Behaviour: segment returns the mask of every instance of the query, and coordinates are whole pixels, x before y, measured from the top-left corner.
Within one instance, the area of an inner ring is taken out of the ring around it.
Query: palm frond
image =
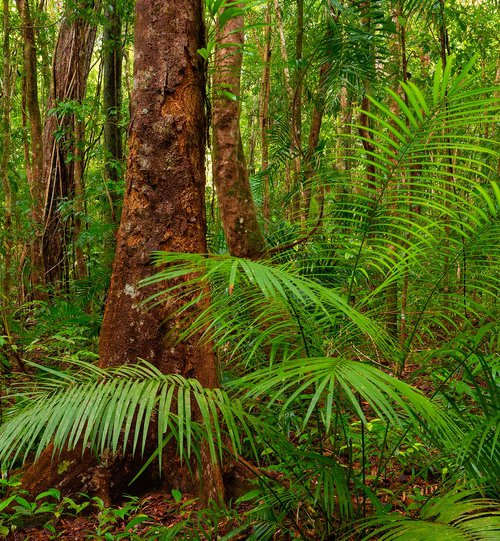
[[[108,448],[115,452],[121,445],[124,453],[129,445],[131,452],[145,454],[147,441],[151,436],[152,418],[156,416],[157,445],[161,446],[166,436],[175,438],[181,458],[187,460],[198,447],[194,442],[203,438],[207,440],[212,460],[220,458],[224,449],[223,434],[228,438],[235,453],[241,449],[241,427],[248,431],[248,417],[240,402],[219,389],[203,389],[197,380],[190,380],[178,375],[164,375],[152,365],[144,361],[135,365],[104,369],[85,362],[74,362],[79,370],[74,373],[64,373],[41,366],[36,367],[47,375],[36,384],[18,383],[10,397],[18,402],[6,416],[0,428],[0,462],[12,463],[20,458],[24,460],[31,451],[38,457],[51,441],[56,450],[73,449],[80,442],[84,448],[89,444],[99,453]],[[161,467],[161,452],[157,456]],[[199,412],[195,418],[194,410]]]
[[[363,526],[376,528],[372,533],[364,537],[365,541],[372,539],[378,539],[382,541],[416,541],[433,541],[437,539],[444,539],[456,541],[492,541],[499,538],[500,532],[500,512],[498,508],[498,502],[493,500],[473,498],[474,493],[470,491],[455,491],[442,496],[436,496],[423,508],[420,520],[415,520],[399,515],[393,514],[375,518],[365,522]]]
[[[460,432],[446,413],[416,389],[379,369],[366,363],[340,358],[316,358],[288,361],[279,366],[257,370],[234,383],[240,387],[249,386],[248,396],[254,399],[266,397],[266,402],[270,408],[279,403],[283,414],[290,408],[303,403],[302,429],[304,431],[314,412],[318,409],[327,434],[332,430],[334,419],[339,410],[349,410],[366,424],[368,416],[375,416],[388,422],[393,426],[417,428],[438,436],[439,441],[447,447],[454,446],[461,440]]]
[[[149,300],[158,303],[164,294],[183,296],[187,285],[191,292],[198,291],[198,296],[183,305],[182,311],[197,303],[211,291],[210,302],[205,304],[206,308],[189,326],[185,334],[202,333],[221,347],[239,337],[234,349],[250,358],[261,346],[279,348],[287,356],[303,357],[315,352],[320,355],[336,348],[336,336],[342,328],[342,339],[359,342],[360,336],[369,336],[383,351],[393,351],[385,332],[366,316],[350,306],[343,294],[303,275],[301,268],[289,263],[279,265],[261,261],[257,262],[225,256],[211,257],[193,254],[165,253],[159,252],[154,255],[156,263],[164,268],[151,278],[144,281],[144,285],[163,281],[170,283],[180,277],[184,278]],[[249,349],[240,348],[243,343],[254,345]],[[314,331],[319,328],[323,330],[323,337]]]
[[[342,157],[350,166],[348,182],[340,177],[338,182],[356,187],[347,196],[332,199],[334,211],[326,213],[325,224],[330,230],[347,234],[351,245],[346,257],[352,269],[348,282],[349,296],[356,296],[358,309],[370,307],[370,300],[393,283],[401,283],[403,276],[409,277],[410,296],[422,300],[420,312],[409,320],[411,340],[418,339],[436,323],[447,325],[444,320],[467,322],[469,308],[476,317],[496,317],[487,309],[495,306],[499,291],[498,240],[500,234],[497,162],[500,151],[498,140],[485,141],[483,126],[498,121],[500,110],[494,95],[495,88],[476,86],[482,72],[474,72],[475,58],[457,71],[452,58],[444,68],[438,64],[431,92],[423,91],[411,82],[402,84],[403,96],[390,89],[386,92],[398,111],[371,97],[371,110],[359,112],[370,118],[370,126],[354,123],[349,134],[344,135],[355,142],[348,155]],[[475,294],[491,296],[491,301],[474,306]],[[430,260],[441,261],[441,270],[425,263]],[[360,144],[358,133],[362,134],[367,147]],[[439,315],[432,317],[433,310],[439,306]],[[367,283],[373,293],[365,296]],[[360,274],[367,276],[367,281],[359,281]]]

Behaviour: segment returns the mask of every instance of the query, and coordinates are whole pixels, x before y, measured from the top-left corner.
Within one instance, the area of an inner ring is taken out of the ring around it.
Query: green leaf
[[[182,502],[182,494],[179,490],[175,489],[173,489],[172,488],[171,493],[176,503],[179,503],[181,500]]]

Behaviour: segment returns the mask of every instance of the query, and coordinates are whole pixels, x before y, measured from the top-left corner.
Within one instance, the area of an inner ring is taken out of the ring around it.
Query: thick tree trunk
[[[202,59],[196,51],[203,46],[204,32],[201,1],[197,0],[177,0],[171,3],[160,0],[138,0],[136,4],[134,82],[125,197],[117,241],[117,250],[100,339],[101,366],[114,366],[146,359],[164,372],[198,379],[204,387],[214,387],[218,384],[214,352],[194,339],[177,344],[176,339],[183,322],[172,315],[178,305],[172,298],[152,308],[143,306],[142,301],[167,287],[164,283],[142,289],[140,281],[156,272],[151,263],[151,252],[157,250],[206,253],[204,201],[205,179],[205,72]],[[81,449],[65,453],[62,458],[70,465],[63,475],[51,463],[52,449],[48,448],[37,462],[25,471],[22,486],[36,492],[51,486],[75,492],[82,489],[99,494],[105,500],[122,489],[138,470],[138,464],[127,457],[112,457],[99,467],[91,454],[81,459]],[[173,450],[169,446],[164,474],[166,487],[177,488],[186,494],[198,492],[198,484],[190,476],[185,466],[180,466]],[[204,499],[220,499],[223,494],[222,478],[218,467],[210,462],[206,449],[202,448],[203,467],[202,482]]]
[[[175,344],[181,323],[172,314],[176,304],[170,299],[152,308],[144,307],[141,302],[151,295],[165,288],[165,283],[141,289],[140,282],[156,271],[151,264],[151,252],[156,250],[206,253],[204,200],[205,180],[205,159],[204,64],[197,50],[203,46],[204,33],[201,2],[197,0],[177,0],[173,2],[158,0],[137,0],[136,9],[134,87],[130,130],[126,193],[117,241],[117,250],[100,339],[101,365],[108,366],[137,361],[140,357],[153,363],[165,373],[174,373],[196,378],[207,388],[218,384],[213,350],[194,339]],[[217,468],[207,460],[203,467],[203,495],[218,498],[222,493],[222,479]],[[166,477],[178,475],[170,465]],[[183,479],[184,487],[189,489],[189,479]]]
[[[104,27],[103,38],[103,106],[106,117],[104,127],[105,173],[106,181],[114,183],[119,180],[120,176],[123,158],[122,132],[120,124],[121,118],[122,94],[121,90],[122,78],[122,60],[123,54],[121,30],[121,18],[116,0],[112,0],[108,5],[106,12],[106,18],[107,22]],[[110,196],[110,221],[114,222],[118,221],[119,217],[116,212],[117,202],[115,197]]]
[[[25,97],[26,110],[29,121],[29,128],[30,136],[28,150],[30,159],[26,163],[26,171],[32,202],[31,215],[34,234],[30,245],[31,267],[31,280],[33,287],[33,294],[35,299],[44,298],[44,293],[40,288],[45,284],[44,269],[42,253],[43,210],[43,146],[42,125],[39,102],[38,91],[36,50],[34,29],[28,0],[17,0],[17,5],[21,20],[22,30],[24,73],[23,93]]]
[[[75,115],[70,111],[66,113],[49,114],[46,119],[43,138],[44,161],[43,172],[45,183],[43,251],[45,274],[47,283],[58,286],[67,282],[70,272],[70,262],[68,250],[68,244],[71,238],[70,220],[60,214],[60,203],[72,198],[75,191],[75,162],[67,159],[69,153],[75,154]],[[87,80],[96,32],[96,27],[91,22],[73,14],[69,14],[62,22],[54,54],[52,79],[48,107],[49,111],[68,101],[81,102],[85,96]]]
[[[265,248],[265,242],[257,218],[256,211],[251,192],[247,169],[241,141],[240,124],[240,83],[244,37],[243,28],[243,14],[230,19],[223,27],[218,29],[218,46],[215,57],[215,71],[213,81],[214,94],[213,115],[213,176],[217,191],[223,226],[230,253],[238,257],[257,258],[263,255]],[[223,93],[228,91],[238,99],[232,99]]]

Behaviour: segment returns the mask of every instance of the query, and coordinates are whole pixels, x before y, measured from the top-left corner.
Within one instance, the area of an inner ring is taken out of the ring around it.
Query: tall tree
[[[4,265],[2,281],[2,313],[4,334],[10,337],[8,322],[11,276],[12,250],[12,192],[9,177],[8,165],[10,157],[11,142],[10,119],[12,80],[11,54],[10,41],[10,16],[8,0],[3,0],[3,29],[4,33],[3,50],[3,86],[2,91],[3,95],[2,106],[3,110],[2,121],[2,154],[0,164],[0,173],[2,185],[4,193],[4,204],[5,210],[3,226],[5,235],[3,244],[4,260]]]
[[[258,258],[264,253],[265,243],[258,221],[250,186],[248,173],[241,139],[240,122],[240,102],[241,73],[244,39],[244,17],[243,4],[238,4],[236,15],[230,18],[225,24],[221,24],[223,17],[219,18],[217,37],[218,46],[216,51],[213,84],[215,96],[213,106],[213,176],[217,191],[223,226],[230,253],[236,257]],[[223,13],[236,7],[231,4]]]
[[[68,281],[70,272],[70,265],[68,245],[71,238],[70,223],[61,213],[60,206],[62,202],[72,199],[76,191],[83,191],[81,186],[75,186],[75,156],[81,160],[79,149],[82,143],[82,126],[75,126],[80,121],[75,113],[75,109],[85,98],[87,80],[96,32],[95,22],[90,20],[94,7],[94,0],[80,0],[80,2],[66,13],[60,28],[54,53],[52,79],[48,107],[49,112],[45,123],[43,139],[44,158],[43,171],[45,186],[43,252],[46,281],[51,285]],[[78,232],[79,226],[77,216],[75,226]],[[77,175],[76,181],[81,181],[81,175]]]
[[[153,363],[165,373],[173,373],[196,378],[207,388],[218,385],[214,353],[209,346],[199,344],[195,338],[176,344],[176,338],[183,324],[178,316],[174,316],[175,304],[170,298],[152,308],[146,308],[142,301],[163,289],[163,285],[140,288],[141,281],[155,272],[151,264],[151,251],[158,251],[206,253],[204,196],[205,184],[205,70],[203,60],[197,51],[203,47],[204,33],[202,3],[198,0],[177,0],[173,2],[158,0],[138,0],[136,7],[134,81],[125,200],[117,240],[117,250],[101,333],[99,351],[102,365],[109,366],[145,359]],[[216,498],[222,493],[221,473],[206,456],[203,471],[204,496]],[[167,481],[189,485],[188,479],[175,479],[180,474],[170,464],[166,475]]]
[[[205,110],[205,68],[203,60],[197,51],[203,46],[204,32],[202,5],[201,0],[178,0],[174,2],[159,0],[138,0],[136,4],[134,55],[134,88],[132,96],[125,195],[110,289],[108,294],[99,343],[100,365],[104,367],[116,366],[144,359],[155,365],[163,372],[197,379],[204,387],[212,388],[218,385],[214,352],[209,345],[201,345],[196,338],[176,343],[184,322],[176,313],[177,302],[170,298],[152,307],[144,305],[144,300],[166,288],[164,283],[141,288],[141,281],[156,272],[151,259],[151,251],[206,253],[205,184],[206,121]],[[98,493],[105,501],[109,500],[111,476],[117,475],[113,489],[124,479],[130,479],[138,470],[130,468],[129,457],[105,456],[99,466],[91,456],[82,459],[82,448],[66,453],[63,457],[71,466],[62,474],[52,460],[51,447],[24,474],[23,485],[34,493],[52,486],[62,489],[82,490],[81,472],[85,470],[92,483],[85,488]],[[177,488],[186,493],[198,492],[198,484],[177,460],[174,448],[169,447],[164,474],[164,483],[167,489]],[[218,467],[211,461],[208,448],[201,448],[203,467],[201,479],[204,499],[220,499],[223,494],[222,476]]]
[[[103,104],[105,116],[104,133],[105,167],[106,181],[115,182],[119,179],[123,157],[122,132],[121,128],[122,84],[122,60],[123,56],[122,37],[122,21],[117,0],[110,0],[105,9],[106,21],[104,25],[103,38]],[[117,220],[116,211],[116,201],[114,197],[110,197],[110,217],[113,222]]]
[[[26,164],[26,170],[32,202],[31,207],[31,215],[34,234],[30,244],[31,268],[31,280],[34,287],[34,298],[43,297],[43,292],[40,288],[45,282],[42,248],[43,222],[43,131],[39,100],[37,70],[36,47],[33,21],[28,0],[17,0],[17,6],[20,15],[23,47],[23,93],[29,124],[29,131],[30,135],[27,156],[29,160]]]
[[[267,132],[269,128],[269,104],[271,85],[270,73],[271,71],[271,56],[272,52],[271,45],[271,5],[268,1],[266,8],[264,24],[265,24],[265,34],[263,56],[262,86],[261,88],[259,108],[259,119],[261,146],[261,168],[264,175],[263,180],[263,213],[266,220],[270,219],[270,204],[269,175],[267,171],[269,164],[269,149],[268,136]]]

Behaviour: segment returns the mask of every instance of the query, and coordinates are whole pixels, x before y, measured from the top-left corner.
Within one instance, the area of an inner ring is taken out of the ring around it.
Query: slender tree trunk
[[[293,100],[293,92],[290,77],[290,71],[288,65],[288,57],[286,41],[285,37],[283,20],[279,4],[279,0],[274,0],[275,13],[277,26],[280,40],[281,55],[283,62],[283,71],[285,79],[285,86],[290,102]]]
[[[283,66],[284,81],[286,91],[290,105],[292,104],[294,98],[290,75],[288,54],[283,21],[279,0],[274,0],[275,15],[277,28],[279,36],[281,55]],[[300,200],[297,193],[295,182],[296,178],[295,171],[293,180],[292,182],[293,155],[293,149],[290,147],[290,160],[285,163],[285,186],[288,193],[291,194],[291,202],[287,209],[288,218],[292,221],[297,218],[298,210],[298,204]],[[293,133],[291,133],[292,139],[291,145],[293,148]],[[293,131],[291,126],[290,131]]]
[[[399,80],[405,81],[406,77],[406,59],[405,46],[402,33],[403,29],[399,20],[401,14],[399,1],[393,9],[392,16],[396,28],[396,32],[391,42],[390,47],[395,68],[394,87],[394,91],[404,99],[404,93]],[[393,280],[386,288],[386,327],[389,333],[394,339],[398,339],[399,335],[398,312],[399,289],[397,281]],[[386,189],[389,207],[393,216],[397,214],[397,208],[400,198],[399,194],[405,193],[401,184],[405,183],[404,174],[401,179],[397,178],[392,179]],[[400,114],[399,107],[396,100],[392,99],[390,105],[391,111],[396,115]],[[392,243],[389,247],[391,254],[391,259],[394,266],[396,265],[396,246]],[[390,137],[397,141],[395,136],[391,132]]]
[[[339,170],[347,173],[349,165],[348,166],[349,157],[351,153],[351,141],[349,135],[351,135],[352,113],[352,96],[347,87],[343,86],[340,91],[339,96],[340,107],[339,118],[339,130],[340,136],[337,141],[337,162]],[[349,187],[345,184],[341,189],[342,193],[349,193]]]
[[[293,132],[296,146],[300,149],[302,138],[302,87],[303,69],[301,65],[303,58],[304,24],[304,7],[303,0],[297,0],[297,14],[296,31],[295,58],[296,70],[294,76],[295,81],[294,88],[294,93],[292,109],[293,115],[292,114]]]
[[[41,92],[42,116],[46,115],[46,110],[44,108],[48,102],[48,94],[50,90],[51,82],[51,67],[49,47],[50,41],[41,36],[41,32],[44,19],[43,14],[47,7],[45,0],[42,0],[38,2],[34,2],[35,6],[34,21],[35,22],[34,29],[38,52],[41,59],[40,66],[42,84],[41,87]]]
[[[248,154],[248,160],[247,167],[249,178],[255,174],[255,152],[258,138],[259,134],[259,130],[255,128],[256,118],[258,115],[258,109],[259,105],[254,103],[252,108],[248,116],[248,129],[249,133]],[[258,117],[257,122],[258,124]]]
[[[0,164],[0,173],[4,195],[4,220],[3,224],[4,244],[4,260],[2,282],[2,314],[4,334],[10,338],[9,323],[11,278],[12,250],[12,192],[9,177],[8,165],[10,157],[11,143],[10,112],[11,105],[12,83],[13,79],[12,74],[10,44],[10,23],[9,0],[3,0],[3,31],[4,35],[3,48],[3,70],[2,107],[3,111],[2,120],[2,154]]]
[[[259,225],[250,187],[249,179],[241,141],[240,122],[240,82],[244,40],[243,25],[243,14],[229,19],[223,27],[219,27],[217,36],[218,46],[216,50],[213,83],[214,100],[212,114],[213,136],[213,176],[217,191],[223,226],[230,253],[236,257],[259,258],[265,250],[265,242]],[[232,99],[223,93],[228,91],[237,98]]]
[[[46,119],[43,138],[45,186],[43,252],[46,281],[58,288],[68,282],[71,267],[68,249],[68,245],[71,240],[71,219],[61,214],[60,207],[61,202],[72,200],[75,190],[75,162],[68,159],[68,153],[75,153],[75,113],[71,112],[51,114]],[[70,101],[81,103],[85,96],[87,80],[95,38],[96,28],[91,22],[70,12],[63,21],[59,33],[54,54],[52,79],[48,107],[52,111],[64,102]]]
[[[306,227],[304,214],[300,209],[304,207],[305,189],[305,185],[303,173],[302,152],[302,86],[303,71],[302,64],[304,32],[304,7],[303,0],[296,0],[297,6],[296,34],[295,47],[295,68],[293,80],[293,85],[291,105],[292,114],[291,123],[291,138],[292,142],[291,147],[293,174],[293,181],[295,194],[293,199],[294,213],[296,215],[300,213],[303,229]]]
[[[404,345],[407,337],[408,299],[408,293],[410,281],[409,278],[409,266],[406,262],[403,276],[403,280],[401,288],[401,306],[400,310],[401,318],[399,325],[399,340],[401,345]],[[406,37],[406,21],[403,25],[400,20],[401,8],[401,3],[398,1],[395,19],[397,35],[399,41],[400,63],[403,83],[406,83],[408,76],[408,63]],[[408,177],[403,179],[407,186],[406,194],[408,199],[408,205],[409,219],[412,219],[412,214],[417,211],[412,203],[413,195],[413,186],[417,176],[419,175],[419,165],[411,164],[408,173]],[[405,93],[405,101],[409,102]],[[409,125],[408,118],[406,123]]]
[[[38,91],[35,37],[30,9],[28,0],[17,0],[17,5],[21,20],[23,44],[24,78],[23,90],[25,97],[26,110],[29,121],[30,138],[29,143],[29,151],[30,159],[27,163],[27,175],[32,202],[31,217],[34,230],[33,239],[30,244],[31,268],[31,280],[33,287],[33,294],[35,299],[45,298],[45,294],[41,288],[45,283],[44,269],[42,253],[43,213],[43,146],[42,125],[39,102]]]
[[[370,80],[365,80],[365,89],[361,107],[362,109],[359,120],[360,124],[359,133],[362,138],[362,144],[369,157],[373,162],[375,148],[372,141],[373,135],[370,130],[371,126],[371,121],[369,116],[371,107],[371,103],[368,98],[368,95],[370,91]],[[362,12],[362,23],[368,33],[371,31],[371,20],[370,16],[371,8],[371,0],[364,0],[360,5]],[[371,163],[367,165],[367,179],[370,184],[370,188],[372,189],[376,187],[375,166]],[[374,63],[374,57],[370,59]]]
[[[84,128],[83,121],[79,119],[75,119],[74,130],[74,198],[75,211],[73,235],[73,243],[75,247],[75,256],[76,270],[75,278],[80,279],[86,276],[87,273],[83,248],[78,241],[82,230],[82,222],[81,218],[84,212],[84,196],[85,192],[84,183],[84,154],[83,147],[84,143],[83,138]]]
[[[106,10],[106,18],[107,22],[104,26],[103,39],[103,106],[106,117],[104,127],[105,173],[106,181],[113,183],[118,181],[121,175],[123,156],[121,121],[122,94],[121,90],[122,82],[122,66],[123,52],[121,31],[122,27],[121,18],[116,0],[110,0]],[[117,210],[118,201],[112,196],[110,200],[110,221],[115,223],[118,219]],[[113,194],[112,187],[108,186]]]
[[[304,177],[304,185],[303,210],[304,222],[309,219],[312,197],[312,187],[311,182],[316,173],[317,168],[315,162],[315,155],[320,139],[321,130],[325,106],[323,95],[327,72],[329,68],[329,64],[324,64],[320,70],[318,90],[316,98],[316,102],[313,109],[309,134],[307,151],[305,155],[305,162],[306,167]]]
[[[498,88],[500,85],[500,54],[497,59],[497,64],[495,80],[495,86]],[[497,99],[497,107],[500,102],[500,92],[496,91],[495,95]],[[500,157],[497,161],[497,172],[500,177]],[[493,132],[495,129],[495,124],[493,124],[491,128]]]
[[[451,220],[449,212],[451,205],[450,198],[445,198],[445,207],[449,210],[445,215],[444,241],[445,253],[443,265],[443,291],[444,295],[443,302],[444,307],[448,304],[448,295],[450,291],[451,271],[450,265],[451,251],[450,247],[451,227]],[[449,54],[449,39],[445,16],[445,0],[439,0],[440,12],[439,37],[442,66],[443,70],[446,68]],[[448,135],[449,130],[445,124],[442,131],[443,141],[446,146],[446,156],[444,159],[447,166],[447,174],[444,187],[448,192],[454,184],[454,177],[453,156]]]
[[[152,308],[146,308],[140,303],[152,294],[165,289],[166,283],[141,289],[140,282],[156,271],[151,264],[151,252],[155,250],[206,253],[204,196],[205,184],[205,159],[204,64],[197,50],[203,46],[204,34],[201,2],[197,0],[177,0],[171,3],[160,0],[138,0],[136,6],[134,85],[130,131],[126,194],[117,241],[117,250],[100,339],[101,364],[105,366],[134,362],[140,357],[153,363],[165,373],[174,373],[196,378],[207,388],[218,385],[214,354],[210,347],[193,339],[175,344],[181,321],[172,315],[176,307],[170,299]],[[203,466],[203,488],[205,497],[219,498],[222,493],[221,473],[207,458]],[[189,479],[175,479],[184,469],[176,471],[170,465],[165,474],[174,486],[189,486]]]
[[[266,28],[265,31],[265,39],[263,55],[263,61],[264,65],[263,69],[259,111],[260,111],[259,119],[261,138],[261,168],[263,175],[263,215],[266,220],[270,220],[270,190],[269,175],[267,171],[269,164],[269,149],[267,133],[269,126],[269,103],[271,83],[270,79],[271,61],[271,56],[272,52],[271,45],[271,7],[269,3],[266,10],[265,21]]]

